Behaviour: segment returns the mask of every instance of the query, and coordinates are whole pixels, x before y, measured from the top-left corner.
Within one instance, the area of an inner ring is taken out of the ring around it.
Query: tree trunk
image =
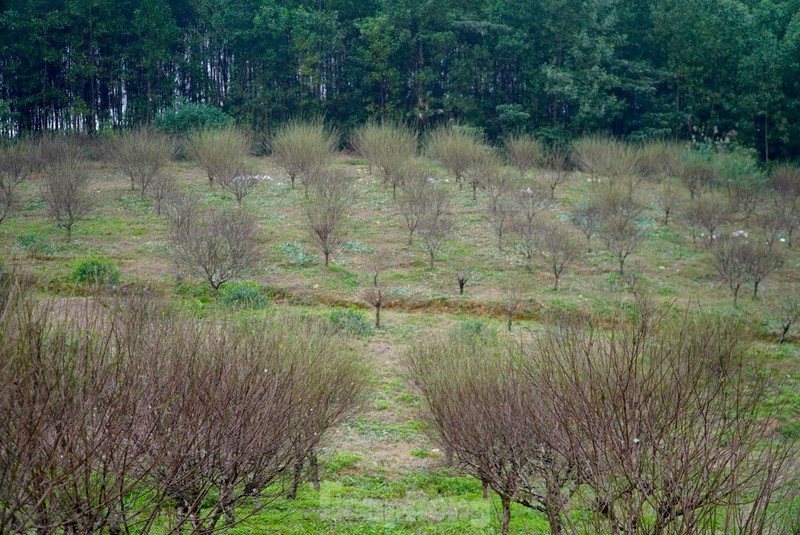
[[[325,250],[324,254],[324,264],[327,268],[329,265],[330,252]]]
[[[294,464],[292,483],[287,497],[290,499],[295,499],[296,497],[298,488],[300,483],[303,466],[303,459],[301,458]]]
[[[376,313],[375,318],[375,327],[379,329],[381,325],[380,324],[380,317],[381,305],[380,303],[376,305],[375,306]]]
[[[482,486],[482,498],[484,499],[488,499],[490,495],[490,487],[488,482],[484,479],[481,480]]]
[[[505,496],[501,496],[502,509],[501,530],[501,535],[508,535],[509,531],[510,523],[510,499]]]
[[[313,488],[317,491],[319,491],[321,486],[320,478],[318,461],[317,456],[313,449],[309,454],[309,463],[311,474],[311,480]]]
[[[430,269],[432,269],[436,266],[434,265],[435,257],[435,253],[431,252],[430,254],[430,258],[429,265]]]
[[[464,291],[465,285],[467,281],[462,279],[460,279],[458,280],[459,288],[459,295],[464,295]]]

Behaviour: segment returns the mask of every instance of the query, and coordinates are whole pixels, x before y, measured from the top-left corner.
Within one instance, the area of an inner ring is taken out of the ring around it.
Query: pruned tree
[[[788,198],[778,198],[774,204],[774,210],[783,223],[783,230],[786,234],[786,241],[788,246],[792,247],[794,234],[800,227],[800,200],[795,200]]]
[[[681,210],[684,202],[684,194],[678,185],[670,180],[664,180],[656,190],[656,203],[661,209],[664,216],[662,222],[666,227],[669,223],[670,217]]]
[[[718,171],[712,156],[704,152],[691,150],[687,150],[681,153],[678,163],[678,177],[688,189],[692,200],[700,196],[703,191],[711,189],[718,177]]]
[[[630,179],[636,175],[637,164],[639,156],[638,150],[632,146],[606,136],[594,135],[579,139],[572,144],[572,158],[575,164],[584,172],[589,173],[592,182],[596,183],[601,175],[613,180],[620,178]]]
[[[528,270],[531,269],[533,260],[537,254],[538,236],[538,216],[549,204],[549,195],[547,191],[534,184],[514,193],[513,200],[514,204],[513,213],[515,219],[512,224],[517,241],[527,261]]]
[[[600,227],[602,216],[602,211],[597,203],[590,200],[589,202],[583,202],[576,205],[570,215],[570,219],[575,226],[586,236],[588,251],[592,253],[592,238]]]
[[[746,239],[726,236],[716,240],[711,250],[711,258],[712,266],[728,285],[733,295],[735,308],[738,305],[738,297],[741,287],[746,283],[748,275],[748,258],[752,255],[751,246]]]
[[[468,338],[453,335],[417,343],[409,351],[409,363],[413,379],[427,405],[427,410],[423,416],[430,424],[433,439],[454,456],[460,468],[479,479],[499,495],[502,505],[500,533],[509,533],[512,501],[545,514],[551,524],[551,533],[561,533],[560,527],[570,494],[577,488],[577,481],[561,455],[547,446],[540,433],[549,432],[536,407],[538,396],[533,384],[520,372],[515,352],[484,337],[475,336]]]
[[[783,215],[774,202],[763,207],[755,213],[754,221],[763,236],[767,246],[771,250],[785,228],[785,220]]]
[[[36,148],[31,142],[19,141],[14,143],[0,145],[0,224],[15,210],[18,200],[17,187],[28,178],[36,163]]]
[[[323,254],[325,267],[329,265],[331,255],[341,242],[343,227],[347,216],[355,201],[355,196],[351,180],[341,172],[328,170],[320,172],[312,181],[305,207],[306,220],[311,238],[320,248]]]
[[[369,264],[369,274],[371,279],[371,283],[365,291],[365,299],[375,308],[375,328],[378,329],[381,327],[381,311],[383,304],[383,287],[380,280],[380,276],[387,267],[387,263],[384,255],[380,251],[376,251],[370,260]]]
[[[464,294],[466,284],[474,277],[476,272],[472,262],[460,259],[453,268],[453,273],[459,288],[459,295],[463,296]]]
[[[221,286],[231,280],[249,272],[257,266],[260,259],[256,242],[257,226],[255,220],[243,210],[210,210],[191,213],[192,203],[188,202],[175,206],[175,211],[171,213],[170,235],[176,262],[192,272],[202,276],[211,287],[215,296]]]
[[[441,127],[429,133],[427,139],[427,146],[431,156],[441,162],[444,167],[452,174],[459,187],[463,189],[463,181],[465,173],[473,165],[475,156],[483,142],[482,138],[474,131],[460,125],[451,125],[445,127]]]
[[[418,233],[429,256],[429,267],[433,270],[435,263],[435,257],[443,245],[444,241],[451,235],[454,226],[452,218],[449,212],[450,204],[450,198],[446,191],[440,188],[433,188],[428,202],[426,202],[417,227]]]
[[[503,307],[506,317],[506,325],[508,333],[512,331],[514,316],[523,303],[524,298],[521,281],[514,276],[502,285],[503,303]]]
[[[112,140],[111,149],[111,157],[114,165],[122,171],[129,178],[132,190],[138,187],[142,198],[145,197],[148,187],[157,179],[171,159],[175,149],[173,142],[169,137],[146,128],[140,128],[124,132]]]
[[[399,207],[409,233],[409,245],[413,245],[413,238],[421,220],[426,211],[426,207],[429,202],[436,202],[434,197],[440,195],[438,191],[428,179],[427,174],[422,165],[413,160],[405,165],[401,172],[404,178],[401,190],[401,195],[398,201]]]
[[[561,315],[549,322],[545,336],[533,344],[524,365],[539,394],[536,405],[550,423],[550,433],[544,435],[546,444],[564,455],[586,492],[575,493],[570,504],[584,514],[571,515],[571,533],[698,533],[719,530],[741,533],[767,533],[771,506],[780,507],[782,489],[790,475],[794,446],[776,436],[771,415],[764,415],[764,402],[771,392],[763,377],[751,372],[759,367],[747,353],[746,328],[740,323],[659,309],[645,303],[639,306],[639,318],[631,322],[619,321],[612,327]]]
[[[550,197],[551,201],[555,200],[555,192],[556,188],[565,182],[569,172],[569,155],[567,151],[560,147],[552,147],[545,151],[541,161],[543,167],[545,171],[544,178],[545,182],[550,190]]]
[[[673,142],[655,141],[650,141],[643,144],[639,149],[639,153],[636,164],[636,172],[638,176],[645,180],[651,181],[655,180],[659,181],[676,177],[679,173],[679,161],[681,149],[679,145]]]
[[[477,200],[477,190],[481,187],[494,180],[493,175],[497,175],[501,172],[500,167],[501,163],[500,160],[492,148],[484,144],[480,144],[476,146],[472,155],[472,160],[463,173],[464,180],[470,185],[472,192],[472,197],[473,201]]]
[[[400,123],[385,121],[378,122],[370,121],[357,129],[352,138],[351,143],[359,154],[369,162],[370,166],[378,168],[382,173],[384,182],[392,185],[393,200],[396,196],[397,187],[403,183],[403,177],[398,172],[405,166],[406,162],[415,158],[419,142],[417,133],[410,128]]]
[[[624,275],[624,266],[627,259],[640,245],[645,238],[644,233],[638,222],[642,212],[642,207],[637,198],[629,188],[612,187],[596,190],[592,202],[596,202],[601,212],[600,231],[608,249],[613,253],[617,261],[620,275]]]
[[[778,253],[773,251],[767,246],[759,242],[748,241],[744,251],[745,272],[747,276],[753,283],[753,299],[758,299],[759,284],[772,272],[783,264],[783,257]]]
[[[94,201],[88,190],[88,186],[91,178],[89,172],[82,159],[77,157],[71,157],[55,161],[48,166],[44,180],[40,187],[40,191],[44,202],[50,215],[56,222],[57,226],[66,230],[67,234],[67,241],[71,240],[72,230],[75,223],[89,214],[94,205]]]
[[[320,119],[305,122],[297,120],[289,121],[277,129],[272,137],[270,145],[273,157],[280,166],[284,168],[289,175],[292,188],[294,188],[296,179],[300,179],[307,189],[311,180],[318,176],[323,169],[332,163],[339,144],[339,133],[328,126]]]
[[[149,193],[154,202],[155,211],[158,216],[162,215],[163,208],[168,199],[176,194],[177,188],[177,181],[174,175],[167,173],[159,173],[152,181]]]
[[[552,223],[543,223],[538,226],[538,250],[548,263],[555,280],[553,290],[558,290],[560,278],[566,269],[580,258],[583,251],[581,245],[562,224]]]
[[[507,137],[504,141],[505,152],[509,162],[519,171],[520,177],[524,177],[527,172],[541,163],[545,152],[540,142],[535,138],[528,134],[515,134]]]
[[[709,194],[702,197],[698,197],[691,199],[684,205],[683,212],[683,217],[693,229],[692,237],[696,237],[696,229],[702,229],[706,231],[707,235],[706,243],[712,243],[715,238],[715,231],[723,224],[728,221],[730,214],[730,207],[726,200],[715,194]]]
[[[205,170],[209,180],[209,184],[213,186],[215,180],[222,185],[230,184],[235,177],[245,174],[246,160],[251,144],[250,137],[241,130],[234,127],[227,127],[214,129],[204,129],[196,131],[189,136],[189,151],[199,166]],[[241,200],[237,196],[237,201]]]
[[[780,334],[778,343],[781,344],[785,343],[789,334],[790,330],[800,319],[800,300],[796,293],[793,295],[789,295],[780,300],[779,307],[779,312],[778,316],[780,324]]]

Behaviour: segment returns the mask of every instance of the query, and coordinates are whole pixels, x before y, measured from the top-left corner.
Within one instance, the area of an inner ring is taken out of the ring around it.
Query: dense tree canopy
[[[596,0],[580,2],[561,0],[369,0],[228,0],[5,0],[0,17],[0,127],[7,136],[26,131],[65,129],[89,132],[149,122],[179,99],[218,106],[241,122],[262,130],[293,116],[322,116],[348,130],[370,118],[400,120],[424,129],[452,119],[480,127],[492,138],[521,129],[552,139],[602,131],[636,139],[660,137],[730,139],[755,148],[768,159],[800,156],[800,1],[796,0]]]

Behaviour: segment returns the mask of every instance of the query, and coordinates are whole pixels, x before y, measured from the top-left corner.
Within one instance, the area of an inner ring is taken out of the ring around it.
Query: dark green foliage
[[[84,285],[101,286],[113,286],[118,284],[120,280],[120,272],[113,260],[96,257],[92,257],[77,262],[73,268],[69,278],[70,281],[76,283]]]
[[[217,107],[206,104],[199,104],[184,102],[179,102],[173,107],[161,113],[153,122],[156,128],[166,134],[186,134],[191,131],[206,128],[220,128],[233,125],[233,118]]]
[[[347,134],[369,119],[399,121],[423,131],[452,122],[478,126],[491,140],[515,132],[535,133],[545,144],[600,132],[643,141],[677,138],[714,143],[735,143],[756,149],[763,160],[800,156],[800,63],[800,19],[796,2],[757,2],[741,0],[650,0],[646,2],[538,0],[523,10],[515,0],[360,2],[279,2],[272,0],[229,2],[142,0],[133,3],[19,0],[8,4],[0,15],[0,134],[57,129],[93,132],[153,122],[172,134],[200,125],[229,124],[231,117],[262,132],[295,117],[323,117]],[[182,105],[170,109],[177,95]]]

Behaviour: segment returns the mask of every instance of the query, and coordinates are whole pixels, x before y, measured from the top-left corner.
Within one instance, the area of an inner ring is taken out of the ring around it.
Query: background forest
[[[370,118],[392,118],[425,129],[451,119],[482,127],[492,139],[522,126],[546,141],[600,131],[633,139],[676,138],[729,138],[759,151],[763,160],[793,158],[800,154],[800,3],[796,0],[597,0],[577,2],[566,0],[391,0],[342,1],[264,0],[5,0],[0,17],[0,128],[7,134],[60,128],[88,132],[148,122],[180,100],[218,105],[240,122],[262,131],[295,115],[321,115],[346,131]]]

